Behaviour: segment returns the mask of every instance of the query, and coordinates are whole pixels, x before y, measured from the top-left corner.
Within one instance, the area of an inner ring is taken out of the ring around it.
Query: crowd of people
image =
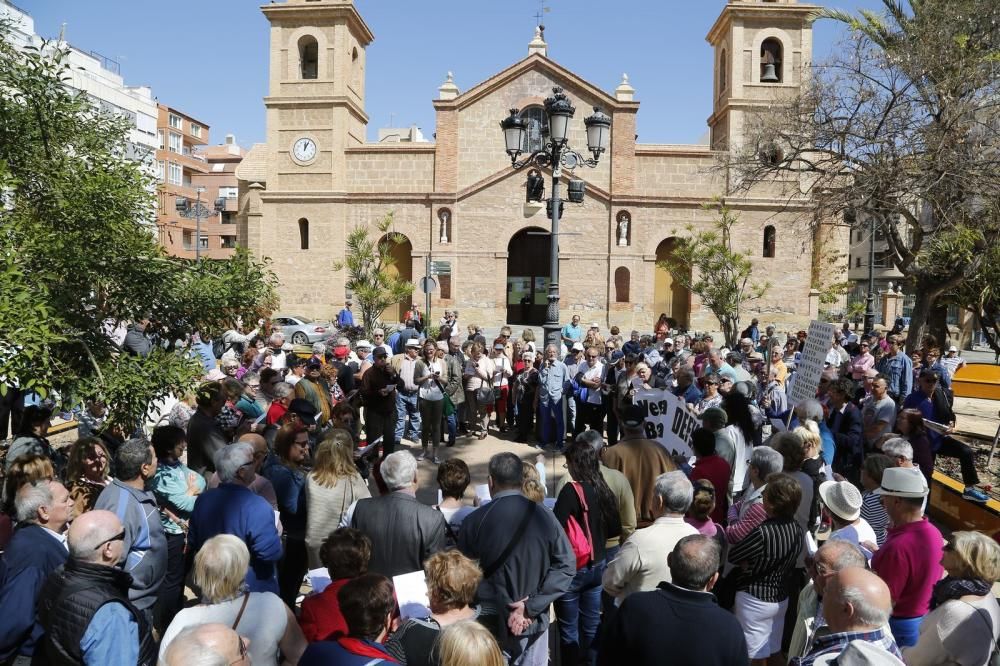
[[[506,325],[490,341],[478,325],[461,326],[453,310],[431,328],[412,310],[398,327],[371,330],[371,340],[335,336],[304,351],[288,345],[280,331],[235,326],[213,340],[193,333],[189,352],[204,364],[205,379],[149,428],[128,432],[108,420],[108,408],[96,394],[77,411],[79,439],[61,448],[48,441],[53,407],[29,393],[9,411],[13,435],[5,448],[0,540],[0,664],[393,664],[427,665],[662,664],[987,664],[998,657],[1000,610],[991,588],[1000,578],[998,537],[967,530],[944,535],[926,516],[930,476],[939,455],[959,459],[967,501],[987,502],[970,448],[955,436],[950,380],[963,359],[928,336],[920,349],[905,350],[899,331],[858,335],[846,325],[831,341],[815,398],[789,404],[807,335],[760,328],[755,318],[733,350],[717,345],[710,335],[686,335],[663,315],[649,335],[570,320],[550,344],[537,343],[531,328],[516,336]],[[689,456],[669,451],[648,432],[638,391],[670,391],[698,418]],[[484,473],[488,494],[470,492],[474,473],[452,446],[474,447],[492,433],[502,442]],[[423,571],[428,604],[420,611],[398,601],[397,577]],[[144,319],[129,326],[122,352],[144,356],[158,342]],[[437,479],[438,503],[417,501],[421,465]],[[564,458],[565,473],[549,479],[534,456]],[[531,443],[541,449],[524,461],[503,442]],[[354,324],[349,302],[336,318],[345,333]]]

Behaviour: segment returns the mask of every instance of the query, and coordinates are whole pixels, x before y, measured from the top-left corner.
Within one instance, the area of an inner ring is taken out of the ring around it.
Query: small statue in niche
[[[630,215],[626,212],[621,212],[618,217],[618,245],[621,247],[625,247],[629,245],[629,235]]]
[[[440,243],[449,243],[449,222],[450,214],[448,210],[442,210],[439,212],[440,224]]]
[[[539,171],[535,169],[531,169],[527,175],[526,184],[526,202],[541,202],[543,199],[545,186],[544,179]]]

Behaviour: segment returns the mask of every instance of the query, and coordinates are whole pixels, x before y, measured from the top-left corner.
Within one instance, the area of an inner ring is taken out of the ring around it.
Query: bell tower
[[[364,144],[368,119],[365,110],[365,69],[366,47],[373,41],[373,35],[351,0],[286,0],[262,6],[261,10],[270,23],[269,91],[264,100],[267,120],[267,188],[269,192],[344,191],[346,182],[345,148]]]
[[[740,142],[743,136],[744,116],[750,110],[772,105],[795,94],[806,76],[812,59],[812,25],[809,16],[820,9],[818,5],[802,4],[795,0],[729,0],[706,38],[712,46],[714,58],[713,112],[708,121],[711,132],[711,147],[715,150],[726,150]]]

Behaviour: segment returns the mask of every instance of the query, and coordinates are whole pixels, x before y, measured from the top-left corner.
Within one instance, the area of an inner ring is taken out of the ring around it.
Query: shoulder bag
[[[583,514],[582,527],[573,515],[570,515],[567,521],[566,531],[575,557],[577,570],[584,568],[593,560],[593,542],[589,522],[589,510],[581,484],[574,482],[570,482],[576,493]]]

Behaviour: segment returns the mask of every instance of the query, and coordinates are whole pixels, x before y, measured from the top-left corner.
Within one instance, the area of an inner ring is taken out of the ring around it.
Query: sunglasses
[[[102,549],[106,545],[113,542],[118,541],[124,541],[126,534],[125,530],[123,528],[122,531],[114,536],[99,543],[93,550],[98,551]]]

